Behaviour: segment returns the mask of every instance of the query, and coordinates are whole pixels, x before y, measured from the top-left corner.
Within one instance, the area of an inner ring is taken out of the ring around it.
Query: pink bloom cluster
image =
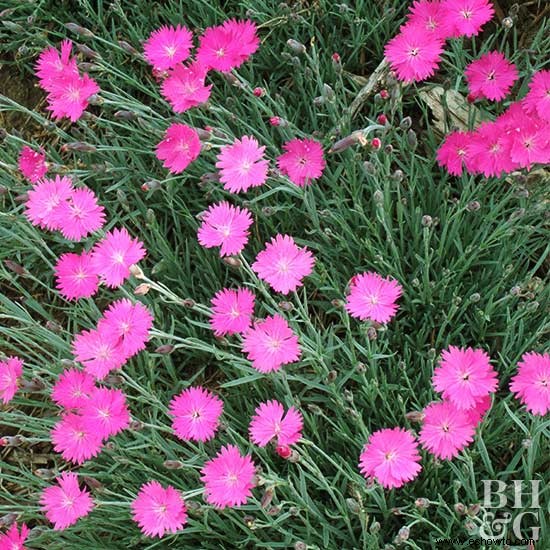
[[[529,91],[523,99],[513,103],[493,121],[485,121],[477,129],[470,131],[456,131],[449,134],[437,152],[437,159],[440,166],[445,167],[450,174],[458,176],[466,170],[469,174],[482,174],[486,177],[496,177],[524,168],[529,170],[533,164],[545,164],[550,162],[550,132],[549,128],[550,114],[550,70],[536,72],[531,81]],[[510,76],[502,81],[497,89],[504,95],[508,88],[507,83],[511,82],[511,71]],[[501,97],[495,89],[493,84],[483,92],[494,97]]]
[[[124,394],[119,390],[96,385],[95,381],[103,379],[113,369],[119,368],[131,357],[144,348],[153,319],[148,309],[140,303],[133,303],[127,299],[121,299],[111,304],[98,322],[97,328],[79,333],[73,340],[73,350],[75,357],[84,367],[83,371],[73,368],[62,372],[52,391],[52,400],[64,409],[61,419],[52,430],[52,440],[56,451],[61,453],[66,460],[79,464],[97,455],[108,438],[119,433],[129,425],[130,418]]]
[[[462,36],[470,37],[478,34],[484,24],[488,22],[493,16],[494,10],[489,0],[416,0],[411,7],[406,22],[395,37],[389,41],[385,48],[385,55],[399,80],[406,82],[421,81],[433,75],[440,63],[445,41],[450,38]]]
[[[479,349],[450,347],[442,352],[441,365],[435,370],[433,380],[434,388],[442,393],[443,401],[432,402],[423,411],[419,440],[424,448],[440,459],[450,459],[454,457],[472,441],[476,428],[491,405],[491,395],[497,388],[497,374],[491,366],[487,354]],[[396,488],[415,478],[421,470],[418,445],[412,432],[397,427],[392,429],[383,429],[373,433],[361,453],[359,467],[365,476],[374,478],[385,488]]]
[[[102,228],[105,220],[104,208],[98,204],[96,195],[90,190],[86,188],[74,188],[72,180],[68,177],[55,176],[55,179],[41,179],[28,193],[28,198],[26,204],[26,216],[32,224],[41,228],[51,230],[59,230],[66,239],[77,241]]]
[[[48,110],[52,111],[54,119],[68,117],[73,123],[79,119],[88,105],[90,97],[98,93],[100,89],[96,82],[86,74],[80,75],[75,57],[71,57],[72,43],[68,40],[64,40],[61,44],[60,51],[53,47],[46,48],[40,55],[36,67],[36,75],[39,80],[39,86],[47,92]]]

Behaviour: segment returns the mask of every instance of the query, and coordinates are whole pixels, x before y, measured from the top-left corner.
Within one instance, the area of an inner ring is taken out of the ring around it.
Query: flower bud
[[[501,23],[504,29],[510,29],[514,26],[514,22],[513,18],[509,17],[504,17]]]
[[[256,87],[253,91],[253,95],[257,97],[262,97],[265,95],[265,91],[264,89],[260,87]]]
[[[428,215],[423,215],[422,218],[421,222],[424,227],[431,227],[433,223],[433,221],[432,217]]]
[[[405,526],[404,526],[400,528],[400,529],[397,536],[399,542],[402,542],[407,541],[410,535],[410,531],[409,527]]]
[[[45,480],[49,480],[54,478],[56,474],[55,474],[54,470],[45,468],[39,468],[34,471],[35,475],[40,478]]]
[[[122,50],[123,49],[125,52],[135,56],[140,56],[140,53],[132,46],[126,41],[122,40],[118,40],[118,44]]]
[[[336,153],[341,152],[347,149],[352,146],[356,145],[359,141],[359,132],[353,132],[353,133],[335,142],[329,150],[329,153]]]
[[[291,311],[294,309],[294,305],[290,302],[286,301],[280,301],[278,305],[281,310],[286,311]]]
[[[278,445],[275,450],[278,455],[285,460],[290,458],[292,454],[292,449],[287,445]]]
[[[4,264],[7,269],[18,275],[23,276],[27,274],[27,272],[25,268],[19,264],[11,260],[4,260]]]
[[[400,121],[399,128],[403,130],[407,130],[411,128],[412,124],[412,119],[410,116],[406,116],[408,117],[405,117]]]
[[[382,89],[379,93],[380,98],[384,100],[390,99],[389,98],[390,96],[388,91],[386,89]]]
[[[359,504],[355,499],[351,498],[347,498],[346,500],[346,504],[349,511],[354,514],[359,514],[361,510],[361,508]]]
[[[388,122],[387,116],[384,114],[379,114],[377,118],[377,122],[381,125],[386,125]]]
[[[71,32],[73,32],[78,35],[84,37],[92,37],[94,36],[93,32],[75,23],[66,23],[64,26]]]
[[[294,550],[307,550],[307,544],[301,541],[297,541],[294,545]]]
[[[295,53],[300,55],[305,53],[306,49],[305,45],[293,39],[289,39],[288,41],[287,39],[287,46]]]
[[[225,257],[223,258],[223,262],[230,267],[236,268],[240,268],[242,267],[242,263],[240,259],[236,257],[228,256],[230,257]]]
[[[170,354],[174,350],[174,346],[169,344],[165,344],[165,345],[158,346],[154,351],[159,354]]]
[[[428,499],[421,497],[422,498],[417,498],[414,503],[416,508],[420,510],[423,510],[428,508],[430,503]]]
[[[365,161],[363,164],[363,166],[365,170],[368,174],[374,175],[377,173],[377,169],[375,165],[371,162],[369,161]]]
[[[143,429],[144,427],[143,423],[141,421],[137,420],[132,420],[129,425],[129,430],[134,431],[139,431]]]
[[[151,285],[147,283],[143,283],[139,285],[134,289],[134,295],[145,295],[150,291],[151,287]]]
[[[77,51],[81,53],[86,57],[90,58],[91,59],[96,59],[100,58],[100,55],[88,46],[84,44],[77,44],[76,47]]]
[[[415,150],[418,144],[417,136],[415,131],[411,129],[410,129],[407,134],[407,141],[410,147],[414,150]]]
[[[141,279],[145,278],[145,276],[141,268],[136,264],[132,264],[129,268],[129,270],[132,276],[137,279]]]
[[[131,120],[135,120],[139,117],[138,116],[134,111],[126,110],[119,110],[114,113],[114,118],[118,119]]]
[[[261,499],[260,504],[261,508],[266,509],[271,503],[273,499],[274,495],[274,491],[272,488],[268,488],[263,495]]]
[[[331,57],[332,61],[332,65],[334,70],[338,75],[342,72],[342,68],[341,57],[338,53],[333,53]]]
[[[413,422],[422,422],[424,418],[424,414],[423,411],[410,411],[405,414],[405,417],[408,421]]]
[[[97,151],[97,148],[93,145],[88,143],[82,142],[76,141],[78,142],[72,142],[64,144],[61,148],[61,152],[73,151],[84,152],[88,152],[92,153]]]
[[[184,467],[184,465],[181,461],[177,460],[165,460],[163,464],[163,466],[167,469],[173,470],[180,469]]]
[[[61,325],[54,321],[50,320],[48,320],[45,325],[46,329],[57,334],[61,333],[63,329]]]
[[[371,140],[371,147],[375,150],[379,150],[381,147],[382,143],[380,139],[376,137]]]
[[[466,508],[464,504],[462,503],[457,503],[454,506],[454,508],[455,512],[459,515],[465,515],[466,511]]]

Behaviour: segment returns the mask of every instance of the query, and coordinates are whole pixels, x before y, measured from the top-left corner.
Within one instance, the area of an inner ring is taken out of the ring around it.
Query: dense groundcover
[[[538,526],[537,548],[550,548],[550,456],[548,408],[534,412],[509,391],[523,354],[546,352],[548,331],[548,174],[543,163],[514,167],[495,177],[466,171],[454,176],[436,162],[437,151],[449,131],[471,129],[500,115],[527,94],[533,74],[546,68],[550,39],[546,2],[493,2],[494,14],[478,35],[449,38],[434,76],[406,85],[382,63],[385,45],[399,32],[411,3],[398,0],[272,2],[30,1],[0,0],[0,177],[0,358],[16,356],[24,361],[15,396],[0,407],[0,534],[24,524],[31,530],[24,546],[37,549],[222,548],[372,549],[401,547],[419,549],[473,547],[484,538],[528,539]],[[79,465],[54,450],[51,434],[63,411],[52,399],[52,388],[64,370],[86,366],[74,360],[73,336],[94,327],[110,303],[123,298],[143,303],[155,318],[146,347],[98,384],[124,393],[132,421],[105,444],[100,453]],[[449,461],[419,445],[421,471],[413,480],[394,489],[361,473],[358,458],[374,432],[399,426],[418,436],[425,406],[442,398],[432,379],[448,346],[484,350],[499,381],[488,393],[491,407],[476,427],[472,441]],[[161,94],[162,71],[153,71],[143,56],[143,42],[162,25],[186,25],[195,35],[232,18],[255,22],[260,48],[232,72],[209,71],[205,81],[213,86],[208,101],[177,115]],[[31,224],[25,210],[32,185],[18,169],[18,156],[25,145],[46,154],[49,178],[68,175],[76,186],[91,189],[105,210],[105,226],[79,242]],[[297,338],[302,355],[272,372],[261,372],[243,350],[240,335],[215,335],[209,323],[211,299],[221,289],[247,288],[256,295],[254,318],[282,315]],[[94,296],[69,301],[57,289],[54,268],[61,254],[91,249],[109,230],[122,227],[142,243],[147,253],[121,287],[102,284]],[[80,71],[95,79],[100,89],[77,121],[52,116],[34,70],[41,51],[70,38]],[[203,496],[202,466],[228,444],[251,456],[255,466],[254,489],[244,505],[218,508]],[[131,504],[143,484],[153,480],[175,488],[185,499],[188,517],[182,529],[159,538],[146,536],[132,517]],[[311,273],[286,295],[251,268],[257,256],[276,234],[289,235],[316,259]],[[223,413],[213,439],[186,442],[174,433],[169,402],[186,388],[201,386],[223,401]],[[266,184],[237,194],[224,190],[216,165],[221,149],[246,135],[256,138],[271,166]],[[196,235],[207,208],[221,200],[249,210],[254,223],[242,253],[220,257],[219,249],[202,247]],[[66,529],[55,529],[41,508],[41,495],[64,472],[73,471],[95,503],[91,511]],[[504,100],[468,99],[464,69],[484,53],[497,50],[517,67],[518,77]],[[288,446],[256,445],[248,430],[258,405],[274,399],[303,415],[302,439]],[[364,272],[375,272],[403,287],[395,316],[358,319],[345,304]],[[276,165],[284,144],[295,138],[317,140],[327,161],[322,175],[304,186],[295,185]],[[203,130],[201,155],[181,173],[169,173],[154,151],[173,122]],[[520,506],[513,509],[512,480],[540,481],[539,508],[530,508],[528,483]],[[501,481],[509,500],[497,509],[485,501],[483,480]],[[516,530],[506,515],[530,511]]]

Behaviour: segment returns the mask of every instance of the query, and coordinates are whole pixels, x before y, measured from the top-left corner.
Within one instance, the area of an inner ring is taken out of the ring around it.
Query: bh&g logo
[[[539,520],[538,511],[541,507],[539,502],[540,486],[540,480],[531,480],[527,482],[520,480],[512,480],[508,483],[498,480],[482,480],[484,489],[483,508],[488,509],[500,509],[508,505],[509,495],[513,494],[513,504],[512,508],[516,510],[523,509],[524,511],[514,514],[507,512],[503,512],[500,517],[496,518],[496,513],[485,511],[483,515],[483,523],[480,528],[479,533],[482,538],[489,538],[504,534],[504,530],[511,530],[517,539],[526,538],[522,533],[522,523],[537,524]],[[540,526],[530,527],[531,533],[527,538],[535,541],[539,539]],[[530,484],[530,490],[524,490],[524,486]]]

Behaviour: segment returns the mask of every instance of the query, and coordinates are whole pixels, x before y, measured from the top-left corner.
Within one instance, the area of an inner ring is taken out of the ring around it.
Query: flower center
[[[165,52],[167,56],[171,59],[174,57],[177,51],[177,47],[173,45],[169,46],[166,46],[165,48]]]
[[[460,157],[462,157],[466,155],[466,150],[464,149],[458,149],[457,151],[457,155]]]
[[[420,50],[418,47],[412,47],[414,48],[410,48],[408,53],[409,55],[409,57],[415,57],[419,54]]]
[[[67,91],[67,95],[70,101],[79,101],[80,99],[80,90],[77,88],[70,87]]]
[[[224,48],[221,48],[217,50],[216,51],[215,53],[218,58],[224,57],[223,56],[225,55],[225,51]]]
[[[107,409],[98,409],[98,412],[99,416],[105,419],[110,417],[110,411]]]
[[[395,451],[392,451],[385,453],[385,460],[389,462],[390,462],[394,461],[397,455]]]
[[[277,269],[280,273],[284,273],[284,274],[288,273],[289,269],[289,264],[288,260],[284,259],[282,260],[280,260],[277,264]]]
[[[449,432],[449,428],[450,430],[448,423],[445,423],[441,425],[441,427],[442,431],[446,433]]]
[[[231,472],[227,474],[227,480],[228,484],[233,485],[238,481],[238,476],[234,473]]]
[[[493,143],[495,144],[492,144],[489,150],[491,153],[495,154],[499,152],[500,151],[500,147],[498,143]]]
[[[267,346],[270,352],[271,351],[276,351],[280,349],[281,345],[281,341],[277,339],[273,338],[268,338],[267,342]]]
[[[230,316],[235,319],[236,318],[240,316],[240,314],[239,310],[234,307],[232,307],[230,312]]]
[[[165,504],[158,504],[155,508],[155,510],[156,514],[164,516],[166,514],[167,510],[167,505]]]
[[[122,252],[118,251],[119,252],[115,252],[112,256],[112,258],[115,263],[122,264],[124,263],[124,255]]]
[[[83,281],[86,277],[86,274],[82,269],[78,269],[80,270],[75,274],[75,278],[79,281]]]
[[[103,345],[99,347],[97,354],[97,358],[100,359],[105,360],[109,359],[111,354],[109,346],[105,345]]]
[[[65,508],[71,508],[73,505],[74,504],[74,500],[66,495],[64,495],[62,503],[62,506]]]
[[[189,145],[186,141],[182,140],[181,139],[178,143],[177,147],[176,145],[176,150],[183,153],[188,153],[189,151]]]
[[[461,10],[460,13],[464,19],[469,20],[472,18],[473,14],[474,13],[470,10]]]

